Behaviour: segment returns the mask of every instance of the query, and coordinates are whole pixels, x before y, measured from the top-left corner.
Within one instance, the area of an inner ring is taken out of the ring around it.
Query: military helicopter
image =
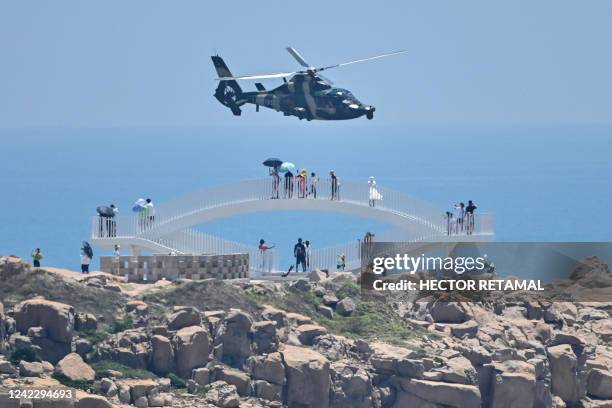
[[[261,105],[277,111],[282,111],[285,116],[295,116],[302,120],[345,120],[357,118],[364,115],[369,119],[373,119],[375,107],[361,103],[350,91],[334,86],[332,81],[319,73],[326,70],[404,53],[404,50],[322,67],[312,67],[293,47],[286,47],[287,51],[291,54],[304,69],[292,72],[284,72],[268,74],[239,76],[233,76],[229,69],[221,57],[217,55],[211,57],[220,81],[214,95],[219,102],[230,109],[234,115],[241,116],[241,111],[240,107],[247,103],[254,104],[258,112]],[[242,80],[256,80],[282,77],[284,84],[268,91],[261,83],[255,83],[257,91],[243,92],[237,81]]]

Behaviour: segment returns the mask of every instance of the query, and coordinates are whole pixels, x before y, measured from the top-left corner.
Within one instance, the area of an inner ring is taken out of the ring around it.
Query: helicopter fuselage
[[[375,110],[373,106],[362,104],[349,90],[333,87],[315,75],[305,74],[296,74],[282,85],[270,90],[259,90],[255,92],[244,92],[236,96],[236,104],[240,106],[247,103],[256,105],[257,111],[261,106],[281,112],[286,116],[295,116],[301,119],[314,120],[343,120],[354,119],[365,115],[368,119],[372,119]],[[259,83],[257,88],[263,88]]]

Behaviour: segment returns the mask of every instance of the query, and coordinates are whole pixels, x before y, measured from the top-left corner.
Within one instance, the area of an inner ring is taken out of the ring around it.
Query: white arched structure
[[[342,182],[333,200],[331,194],[331,181],[322,179],[316,184],[317,196],[311,193],[303,196],[299,184],[295,182],[289,186],[294,189],[285,188],[284,182],[276,189],[271,179],[259,179],[238,182],[198,192],[173,201],[155,206],[155,220],[143,219],[136,214],[108,219],[94,217],[92,224],[92,243],[110,249],[115,243],[130,248],[133,254],[145,249],[154,253],[190,253],[195,254],[248,252],[251,256],[252,271],[256,273],[260,267],[269,271],[277,271],[274,253],[267,254],[270,259],[261,259],[257,247],[231,242],[196,231],[192,227],[212,221],[244,214],[261,212],[298,211],[334,212],[375,220],[395,227],[395,234],[388,239],[407,241],[474,241],[491,240],[494,236],[492,215],[480,214],[475,217],[473,229],[467,234],[448,234],[448,227],[444,212],[424,202],[386,188],[378,188],[376,197],[381,198],[371,206],[369,189],[367,183]],[[347,253],[349,268],[358,266],[359,258],[358,240],[345,245],[313,252],[311,259],[311,267],[334,269],[336,260],[334,254]],[[385,240],[384,234],[377,234],[377,241]]]

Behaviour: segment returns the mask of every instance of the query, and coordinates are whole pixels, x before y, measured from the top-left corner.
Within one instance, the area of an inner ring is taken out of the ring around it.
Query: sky
[[[294,2],[278,1],[254,2],[162,1],[12,1],[0,0],[0,128],[44,127],[137,127],[226,126],[275,124],[287,119],[272,111],[246,109],[238,120],[211,96],[217,83],[209,55],[219,52],[235,75],[297,69],[297,64],[283,48],[290,45],[296,47],[312,65],[325,65],[406,48],[407,54],[327,72],[338,86],[350,89],[362,102],[377,106],[376,121],[398,124],[471,124],[610,123],[612,116],[612,55],[610,50],[612,2],[605,0],[582,2],[559,0],[493,2],[489,1],[322,1]],[[264,83],[270,88],[280,81],[269,80]],[[244,88],[255,88],[252,83],[244,83]]]

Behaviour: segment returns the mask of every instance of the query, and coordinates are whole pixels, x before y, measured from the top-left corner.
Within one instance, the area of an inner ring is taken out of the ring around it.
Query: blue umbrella
[[[295,164],[294,164],[290,162],[283,162],[279,169],[279,171],[284,173],[290,171],[294,171],[296,168]]]
[[[146,203],[146,200],[142,198],[139,198],[134,204],[132,208],[133,212],[140,212],[144,207]]]

